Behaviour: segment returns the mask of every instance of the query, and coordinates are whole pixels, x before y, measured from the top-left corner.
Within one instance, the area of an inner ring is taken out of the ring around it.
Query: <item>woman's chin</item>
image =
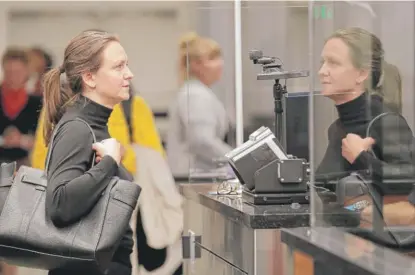
[[[122,91],[120,94],[120,99],[123,101],[129,100],[130,96],[129,90],[125,91]]]
[[[335,92],[328,90],[330,89],[322,89],[321,91],[321,95],[323,95],[325,97],[329,97],[335,94],[333,93]]]

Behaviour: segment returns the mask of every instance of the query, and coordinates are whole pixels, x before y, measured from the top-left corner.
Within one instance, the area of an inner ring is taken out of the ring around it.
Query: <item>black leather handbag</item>
[[[14,265],[47,270],[52,270],[57,268],[83,270],[97,269],[104,271],[110,263],[122,237],[128,228],[130,219],[137,202],[141,189],[137,184],[113,177],[97,203],[88,214],[79,221],[67,227],[61,228],[56,228],[46,214],[45,204],[47,183],[46,176],[51,153],[51,148],[48,153],[45,172],[34,168],[23,166],[19,169],[13,179],[10,190],[0,215],[0,259]],[[77,118],[86,124],[92,133],[95,143],[96,138],[88,123]],[[50,144],[53,144],[54,136]]]

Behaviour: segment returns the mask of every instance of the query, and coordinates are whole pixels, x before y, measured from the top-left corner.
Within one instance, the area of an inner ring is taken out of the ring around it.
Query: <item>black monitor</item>
[[[296,157],[305,159],[310,161],[309,150],[309,93],[308,92],[302,92],[298,93],[290,93],[286,94],[285,107],[284,109],[285,113],[285,123],[286,127],[285,131],[286,151],[287,153]]]

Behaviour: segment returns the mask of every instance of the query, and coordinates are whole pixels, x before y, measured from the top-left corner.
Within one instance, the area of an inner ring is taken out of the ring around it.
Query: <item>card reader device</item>
[[[274,204],[309,203],[308,184],[309,178],[308,174],[309,166],[305,159],[299,159],[286,154],[278,140],[269,128],[262,126],[249,136],[249,140],[225,155],[236,176],[244,187],[243,196],[249,203],[256,204]]]

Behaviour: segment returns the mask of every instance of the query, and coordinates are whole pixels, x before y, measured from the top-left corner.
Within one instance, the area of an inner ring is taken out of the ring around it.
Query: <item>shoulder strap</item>
[[[51,158],[51,154],[53,146],[53,143],[56,137],[57,132],[58,128],[62,127],[65,124],[69,122],[77,120],[82,122],[87,126],[91,133],[93,137],[93,142],[96,143],[97,141],[94,132],[88,123],[84,120],[78,117],[72,120],[69,120],[64,123],[55,129],[52,136],[51,140],[49,144],[49,149],[47,155],[44,173],[47,175],[49,164]],[[92,167],[94,166],[95,160],[95,152],[93,155],[92,163]]]
[[[122,107],[125,119],[126,119],[127,124],[130,136],[130,141],[132,144],[133,136],[132,138],[133,133],[132,124],[132,120],[131,122],[132,117],[131,112],[132,114],[132,106],[133,96],[129,96],[131,97],[127,100],[122,102]]]

